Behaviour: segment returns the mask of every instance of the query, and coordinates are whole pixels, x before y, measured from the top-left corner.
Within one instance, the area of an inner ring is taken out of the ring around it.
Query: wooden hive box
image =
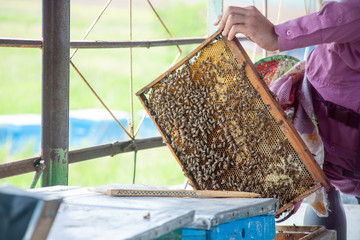
[[[293,225],[295,226],[276,226],[276,236],[275,240],[309,240],[314,239],[312,240],[318,239],[316,240],[325,239],[336,239],[336,231],[334,230],[328,230],[323,226],[297,226]]]
[[[178,63],[136,93],[144,107],[154,122],[167,145],[192,185],[196,190],[212,190],[245,191],[260,193],[262,197],[279,198],[280,206],[277,215],[289,209],[304,198],[323,186],[330,189],[330,184],[319,166],[291,123],[285,116],[284,112],[274,98],[241,45],[237,39],[229,41],[218,31],[210,37]]]

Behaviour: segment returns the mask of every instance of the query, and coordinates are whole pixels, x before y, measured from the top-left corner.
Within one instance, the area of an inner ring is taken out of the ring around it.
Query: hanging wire
[[[139,123],[137,128],[135,132],[133,130],[133,125],[134,127],[133,120],[133,78],[132,57],[132,48],[129,48],[129,62],[130,70],[129,68],[130,76],[130,92],[131,118],[129,127],[130,129],[130,134],[132,135],[132,139],[134,139],[138,132],[142,124],[146,117],[146,112],[143,117]],[[154,13],[166,31],[170,37],[170,38],[174,38],[173,36],[168,29],[155,9],[150,1],[151,0],[147,0],[148,3]],[[132,38],[132,0],[129,0],[129,39],[131,42]],[[137,152],[135,149],[134,153],[133,184],[135,184],[136,172],[137,156]],[[177,61],[182,53],[182,51],[179,45],[176,45],[178,50],[178,53],[173,61],[171,65],[172,67]]]
[[[162,25],[170,37],[170,38],[174,38],[173,36],[168,29],[162,20],[153,6],[150,1],[151,0],[147,0],[147,1],[149,5],[152,9],[155,14]],[[178,59],[181,55],[182,53],[182,51],[179,45],[176,45],[178,50],[178,54],[177,55],[173,61],[171,65],[172,66],[176,63]]]
[[[77,48],[73,51],[70,56],[70,63],[71,65],[99,101],[117,123],[129,137],[132,140],[134,140],[136,135],[138,132],[146,116],[143,117],[134,134],[134,119],[133,96],[133,68],[132,64],[133,62],[132,53],[132,49],[130,46],[129,51],[129,67],[130,101],[130,112],[129,129],[129,133],[117,119],[111,111],[82,74],[72,61],[72,59],[79,49]],[[108,0],[108,1],[95,19],[82,38],[82,40],[85,40],[99,20],[112,1],[113,0]],[[129,40],[132,41],[132,0],[129,0]],[[149,0],[147,0],[148,3],[164,28],[171,38],[174,38],[170,32],[167,28],[162,20]],[[134,162],[133,183],[135,182],[136,170],[136,165],[137,151],[134,151]],[[175,64],[182,53],[182,49],[177,44],[178,53],[171,65]]]
[[[129,130],[133,140],[135,139],[134,131],[133,126],[134,128],[134,122],[133,95],[133,66],[132,49],[130,46],[129,51],[129,71],[130,99],[130,113]],[[132,0],[129,0],[129,39],[131,42],[132,38]],[[132,183],[135,184],[136,173],[137,159],[137,150],[134,151],[133,164],[133,176]]]
[[[134,140],[134,133],[133,129],[134,125],[133,100],[133,70],[132,49],[130,46],[129,51],[129,76],[130,96],[130,115],[129,128],[130,134]],[[132,38],[132,0],[129,0],[129,39],[131,42]]]
[[[304,2],[305,14],[309,14],[309,8],[308,10],[307,0],[304,0]]]
[[[144,121],[147,115],[147,113],[146,111],[143,115],[143,116],[138,125],[136,131],[135,129],[134,138],[135,138],[139,131],[142,125],[142,124]]]
[[[318,9],[317,9],[319,12],[322,6],[322,0],[318,0]]]
[[[96,97],[100,102],[113,118],[117,123],[125,132],[130,138],[131,139],[133,139],[133,135],[128,132],[124,127],[117,119],[112,112],[107,106],[85,78],[81,73],[79,70],[71,60],[77,52],[78,50],[78,48],[76,48],[72,53],[70,57],[70,63],[71,65],[79,75],[89,88]],[[94,27],[102,16],[105,11],[108,7],[112,1],[113,0],[108,0],[106,4],[92,23],[90,27],[89,27],[87,31],[82,38],[82,40],[85,40]]]
[[[169,30],[166,26],[157,12],[150,1],[151,0],[147,0],[148,3],[154,13],[166,31],[170,37],[170,38],[174,38],[170,31]],[[142,118],[137,127],[134,133],[131,133],[133,137],[134,138],[135,138],[145,119],[147,115],[147,113],[145,113]],[[176,45],[177,49],[178,49],[178,53],[175,58],[171,64],[171,66],[175,64],[182,53],[182,51],[179,45]],[[132,62],[132,53],[130,53],[130,65]],[[131,16],[129,22],[133,22],[132,21],[132,18]],[[132,70],[131,71],[130,69],[131,73],[130,75],[132,79]],[[132,28],[132,24],[130,23],[130,28]],[[131,92],[131,96],[133,95]],[[128,14],[131,15],[132,13]],[[130,35],[131,37],[131,32]]]
[[[108,0],[108,1],[100,12],[91,25],[87,31],[82,38],[82,40],[85,40],[86,38],[92,30],[103,14],[112,1],[113,0]],[[72,53],[70,57],[70,59],[72,59],[74,55],[75,55],[78,50],[78,48],[76,48]]]
[[[316,0],[312,0],[311,3],[311,12],[315,12],[317,8],[316,7]]]
[[[263,7],[264,15],[267,19],[268,17],[268,4],[267,0],[264,0],[263,3]],[[267,50],[264,49],[262,50],[263,54],[263,58],[266,57],[267,57],[268,53],[267,54]]]
[[[280,19],[282,10],[282,0],[279,0],[278,12],[276,24],[279,24],[280,23]]]
[[[256,58],[257,44],[254,42],[253,41],[254,45],[252,57],[252,62],[255,63]],[[255,0],[251,1],[253,2],[253,6],[255,7]]]
[[[133,176],[132,183],[135,184],[136,176],[136,172],[137,158],[137,150],[135,150],[134,153],[134,158],[133,162],[134,160],[133,169]]]
[[[99,96],[91,86],[89,83],[81,73],[72,61],[71,59],[70,62],[71,65],[79,75],[81,78],[93,93],[103,106],[110,114],[117,123],[124,131],[130,138],[130,139],[134,139],[133,138],[129,133],[117,119],[107,106],[102,100]]]
[[[283,2],[284,1],[280,0],[279,1],[278,11],[276,24],[279,24],[280,22],[281,15]],[[277,52],[278,55],[280,52],[280,50],[275,51]]]
[[[36,160],[35,165],[34,163],[35,173],[33,179],[30,186],[30,189],[34,189],[36,186],[45,168],[45,162],[44,160],[39,158],[40,159]]]

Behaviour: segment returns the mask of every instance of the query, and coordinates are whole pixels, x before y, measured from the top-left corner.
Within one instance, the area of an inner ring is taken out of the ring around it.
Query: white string
[[[254,47],[252,57],[252,62],[255,63],[256,55],[257,45],[254,41]],[[255,0],[251,1],[253,2],[253,6],[255,7]]]
[[[268,17],[268,4],[267,0],[263,0],[263,7],[264,15],[267,19]],[[262,51],[263,55],[263,58],[267,57],[268,54],[267,50],[263,49]]]
[[[304,2],[305,14],[309,14],[309,10],[308,9],[306,0],[304,0]]]
[[[322,6],[322,0],[318,0],[318,9],[317,9],[319,12]]]
[[[279,24],[280,20],[281,13],[282,7],[282,0],[280,0],[279,3],[278,11],[277,20],[276,24]]]

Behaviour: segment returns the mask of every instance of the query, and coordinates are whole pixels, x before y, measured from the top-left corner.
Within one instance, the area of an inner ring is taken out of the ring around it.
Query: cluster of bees
[[[269,111],[270,106],[264,104],[259,94],[251,84],[246,74],[246,62],[238,63],[229,49],[221,38],[216,38],[176,70],[169,73],[144,93],[144,103],[156,123],[161,130],[164,137],[181,164],[185,176],[189,178],[196,189],[205,190],[249,191],[259,193],[264,197],[274,197],[279,198],[281,206],[289,202],[297,196],[310,188],[314,182],[307,170],[271,115]]]

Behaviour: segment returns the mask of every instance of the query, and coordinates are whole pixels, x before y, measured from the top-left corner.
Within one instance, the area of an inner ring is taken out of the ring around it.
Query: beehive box
[[[198,190],[212,190],[245,191],[260,193],[262,197],[273,197],[279,199],[280,205],[277,215],[292,207],[296,203],[322,186],[329,188],[330,184],[289,120],[285,116],[283,112],[237,39],[228,42],[218,31],[183,59],[160,76],[136,93],[144,107],[156,125],[164,140],[194,188]]]
[[[309,240],[314,239],[312,240],[318,239],[316,240],[323,239],[336,239],[336,231],[334,230],[328,230],[323,226],[297,226],[293,225],[295,226],[276,226],[276,236],[275,240]]]

